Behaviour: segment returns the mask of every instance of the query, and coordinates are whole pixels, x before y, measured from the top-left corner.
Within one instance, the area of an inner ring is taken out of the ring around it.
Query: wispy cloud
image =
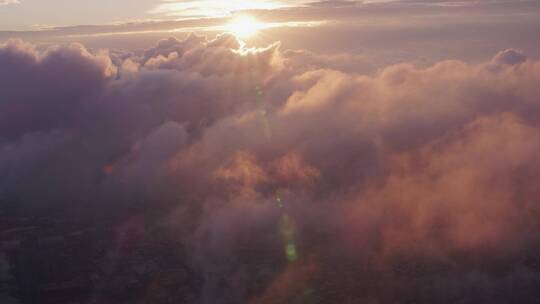
[[[300,0],[291,1],[277,0],[246,1],[244,0],[231,0],[227,1],[211,0],[193,1],[189,0],[185,1],[167,0],[162,0],[162,2],[151,10],[150,13],[155,14],[171,16],[228,16],[234,12],[243,10],[276,9],[296,6],[308,3],[312,1]]]
[[[20,0],[0,0],[0,6],[4,5],[15,4],[21,3],[18,1]]]

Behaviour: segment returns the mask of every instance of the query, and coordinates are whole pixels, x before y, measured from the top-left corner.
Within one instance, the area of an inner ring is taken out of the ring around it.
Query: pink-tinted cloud
[[[202,282],[194,303],[360,303],[478,303],[533,303],[538,295],[535,287],[540,281],[538,262],[540,212],[538,179],[540,172],[539,86],[540,63],[513,49],[501,52],[488,62],[474,65],[459,61],[443,61],[423,69],[405,62],[364,76],[362,57],[355,73],[340,63],[351,57],[331,57],[304,52],[281,51],[278,44],[250,50],[228,34],[210,40],[197,36],[162,41],[141,56],[89,51],[79,44],[43,50],[16,40],[0,47],[0,155],[0,202],[23,215],[61,211],[85,210],[86,215],[135,213],[136,222],[153,221],[166,228],[186,249],[187,258],[194,263]],[[152,215],[138,210],[156,210]]]

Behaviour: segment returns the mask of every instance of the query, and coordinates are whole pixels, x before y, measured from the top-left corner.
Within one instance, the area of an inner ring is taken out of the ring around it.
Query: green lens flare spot
[[[287,260],[290,262],[296,261],[298,257],[297,249],[296,248],[295,244],[288,244],[285,249],[286,253]]]

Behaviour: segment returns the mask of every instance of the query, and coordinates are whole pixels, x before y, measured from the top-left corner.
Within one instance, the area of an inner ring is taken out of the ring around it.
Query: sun
[[[260,30],[264,28],[264,24],[260,22],[255,18],[251,16],[243,15],[245,16],[239,16],[235,18],[226,26],[226,30],[230,32],[239,38],[243,38],[243,39],[252,37],[256,35]]]

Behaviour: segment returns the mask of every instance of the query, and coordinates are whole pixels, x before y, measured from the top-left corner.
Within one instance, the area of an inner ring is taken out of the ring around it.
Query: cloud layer
[[[192,303],[509,303],[533,303],[539,297],[535,288],[540,282],[539,237],[540,119],[540,63],[512,49],[496,54],[490,62],[474,65],[458,61],[443,61],[423,69],[406,63],[388,67],[369,77],[345,68],[350,56],[324,57],[305,52],[281,51],[277,43],[261,49],[247,49],[232,36],[222,35],[210,40],[193,35],[184,40],[167,39],[139,56],[88,51],[83,45],[57,46],[42,50],[21,41],[11,41],[0,48],[0,203],[16,215],[46,214],[78,216],[128,215],[148,224],[135,226],[134,233],[149,238],[148,223],[163,227],[184,245],[203,282]],[[122,229],[133,229],[120,222]]]

